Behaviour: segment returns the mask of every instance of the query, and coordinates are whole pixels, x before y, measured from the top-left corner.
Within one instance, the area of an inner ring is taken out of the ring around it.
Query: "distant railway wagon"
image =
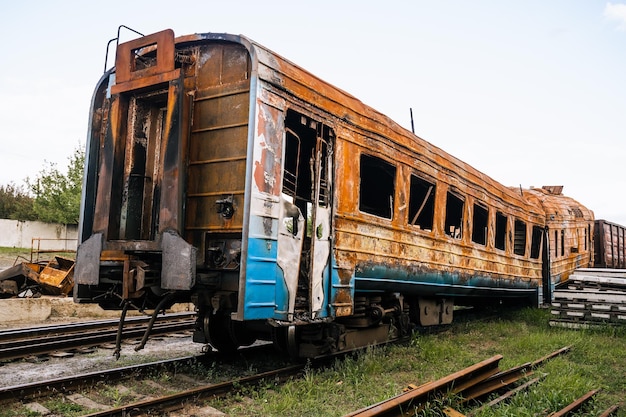
[[[91,109],[74,298],[78,302],[97,302],[107,308],[161,309],[180,301],[193,301],[199,313],[193,340],[227,351],[260,339],[270,340],[293,356],[312,357],[394,339],[409,333],[414,327],[450,323],[454,306],[488,303],[549,302],[554,285],[579,267],[590,267],[593,261],[593,213],[554,187],[522,190],[505,186],[403,128],[384,115],[244,36],[208,33],[177,37],[168,30],[118,45],[115,68],[106,72],[95,89]]]
[[[594,232],[595,236],[595,253],[594,266],[600,268],[615,268],[622,269],[626,268],[626,246],[625,248],[626,227],[603,220],[596,220]]]

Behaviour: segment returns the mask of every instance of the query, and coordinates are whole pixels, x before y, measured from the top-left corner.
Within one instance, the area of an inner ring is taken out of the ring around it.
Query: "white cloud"
[[[606,18],[620,22],[618,29],[621,30],[626,31],[626,4],[614,4],[609,2],[607,3],[604,11],[604,15]]]

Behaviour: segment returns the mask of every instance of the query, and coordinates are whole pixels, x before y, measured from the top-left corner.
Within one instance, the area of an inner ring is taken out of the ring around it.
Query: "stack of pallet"
[[[586,268],[576,270],[565,283],[555,290],[552,305],[550,324],[555,326],[572,327],[587,327],[600,324],[626,324],[626,269],[606,269]]]

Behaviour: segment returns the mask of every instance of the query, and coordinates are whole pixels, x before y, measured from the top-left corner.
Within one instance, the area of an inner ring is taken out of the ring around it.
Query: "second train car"
[[[91,108],[74,297],[77,302],[97,302],[106,308],[162,309],[178,301],[193,301],[198,315],[193,339],[226,352],[265,338],[296,357],[312,357],[394,339],[409,333],[414,327],[450,323],[455,305],[549,301],[551,289],[575,268],[591,266],[593,213],[554,187],[524,190],[507,187],[408,131],[380,113],[273,52],[243,36],[208,33],[177,37],[168,30],[118,45],[115,67],[104,74],[95,90]]]

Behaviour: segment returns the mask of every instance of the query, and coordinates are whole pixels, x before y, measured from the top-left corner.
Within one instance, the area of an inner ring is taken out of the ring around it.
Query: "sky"
[[[92,91],[104,71],[106,46],[122,24],[147,35],[170,27],[178,35],[208,32],[222,32],[245,35],[344,90],[410,130],[412,109],[416,134],[507,186],[564,185],[564,193],[594,211],[596,217],[626,226],[626,190],[624,186],[626,147],[626,1],[566,0],[411,0],[317,0],[215,1],[187,2],[130,0],[105,2],[24,0],[1,5],[0,25],[0,184],[22,184],[27,177],[34,178],[50,162],[63,170],[76,147],[84,147]],[[136,35],[123,29],[120,41],[132,40]],[[110,53],[109,67],[115,59]]]

